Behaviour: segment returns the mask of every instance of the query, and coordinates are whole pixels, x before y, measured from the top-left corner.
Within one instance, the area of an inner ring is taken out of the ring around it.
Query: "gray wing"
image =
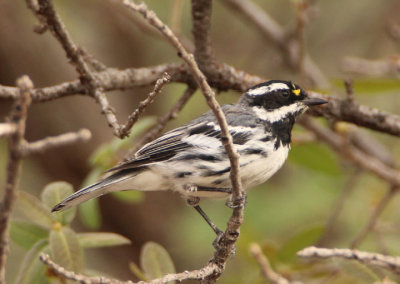
[[[221,137],[221,133],[215,117],[210,111],[201,116],[186,125],[173,130],[166,133],[157,139],[145,145],[139,150],[135,154],[130,160],[124,162],[109,170],[112,171],[136,168],[141,167],[154,162],[158,162],[167,160],[173,157],[180,152],[194,146],[184,138],[193,135],[200,134],[219,139]],[[237,109],[232,106],[224,106],[224,111],[228,121],[234,124],[239,119]],[[251,133],[252,132],[239,132],[231,131],[234,144],[244,144],[248,139]]]

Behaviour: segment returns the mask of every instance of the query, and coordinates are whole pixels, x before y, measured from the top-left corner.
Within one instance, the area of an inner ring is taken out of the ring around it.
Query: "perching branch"
[[[230,160],[231,168],[232,198],[232,202],[237,206],[233,209],[233,213],[227,225],[227,228],[219,242],[219,247],[216,251],[213,258],[210,262],[219,266],[220,270],[213,272],[210,276],[206,278],[206,282],[214,282],[221,274],[228,258],[232,253],[234,249],[234,245],[239,235],[239,228],[243,221],[243,213],[245,198],[241,183],[239,167],[239,156],[234,148],[231,135],[230,135],[224,113],[215,98],[215,95],[208,83],[206,78],[200,70],[193,56],[186,51],[168,26],[164,25],[154,12],[147,9],[145,4],[135,4],[127,0],[123,0],[124,5],[131,10],[137,12],[141,13],[148,22],[158,29],[175,48],[187,64],[191,73],[205,97],[208,104],[216,117],[221,129],[221,140]]]

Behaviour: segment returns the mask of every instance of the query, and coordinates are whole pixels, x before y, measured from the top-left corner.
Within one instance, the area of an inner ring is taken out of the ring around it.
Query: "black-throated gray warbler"
[[[213,113],[210,111],[183,126],[168,132],[159,138],[145,145],[134,154],[132,158],[110,170],[111,174],[99,182],[82,189],[73,194],[54,207],[52,211],[58,211],[81,203],[85,201],[113,191],[132,190],[148,191],[161,190],[170,190],[177,191],[189,200],[197,199],[201,197],[214,197],[229,196],[231,192],[230,171],[230,161],[220,140],[221,134],[220,127]],[[222,106],[225,114],[234,145],[240,156],[240,168],[243,188],[251,188],[266,181],[281,168],[287,157],[290,147],[291,131],[297,117],[301,114],[310,106],[324,104],[324,99],[309,98],[300,87],[290,82],[277,80],[273,80],[255,86],[247,90],[236,104]],[[196,201],[195,208],[206,220],[218,235],[220,232],[199,207]]]

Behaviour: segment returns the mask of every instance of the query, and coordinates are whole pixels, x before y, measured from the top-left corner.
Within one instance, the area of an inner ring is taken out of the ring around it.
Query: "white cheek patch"
[[[286,90],[290,89],[286,84],[282,83],[273,83],[267,86],[264,86],[249,90],[247,93],[248,94],[251,96],[256,96],[263,95],[268,92],[273,92],[279,90]]]
[[[252,110],[256,113],[257,117],[263,120],[269,121],[271,123],[278,121],[285,117],[289,114],[291,114],[295,113],[299,111],[304,111],[308,108],[307,107],[299,103],[295,103],[287,106],[285,106],[269,111],[261,107],[252,107]]]

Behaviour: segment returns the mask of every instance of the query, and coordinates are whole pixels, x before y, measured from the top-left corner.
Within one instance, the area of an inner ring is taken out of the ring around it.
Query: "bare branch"
[[[18,126],[13,123],[0,123],[0,137],[7,136],[16,132],[17,128],[17,127]]]
[[[91,137],[91,132],[87,129],[82,129],[77,132],[64,133],[58,136],[52,137],[47,137],[38,141],[28,143],[24,140],[21,144],[20,148],[20,152],[21,156],[25,156],[42,153],[50,149],[64,146],[79,142],[84,142],[88,141]]]
[[[400,75],[400,57],[394,56],[386,59],[370,60],[361,58],[351,57],[345,57],[342,62],[341,67],[344,72],[348,72],[363,75],[378,77],[386,76],[390,75],[398,78]]]
[[[263,253],[260,246],[256,243],[252,243],[251,245],[250,243],[250,251],[253,256],[257,261],[261,269],[264,276],[269,282],[269,283],[276,284],[287,284],[291,283],[291,282],[273,270],[267,258]],[[295,282],[299,284],[301,283],[299,282]]]
[[[122,281],[114,279],[110,279],[105,277],[90,277],[70,271],[61,266],[50,259],[49,255],[42,253],[40,255],[40,260],[52,270],[56,274],[64,278],[86,284],[135,284],[131,281]],[[199,280],[203,279],[208,275],[209,275],[213,272],[218,270],[218,267],[214,264],[210,264],[198,270],[188,271],[183,272],[174,274],[168,274],[160,278],[152,280],[146,281],[141,281],[135,283],[137,284],[160,284],[167,283],[173,281],[194,280]]]
[[[335,121],[344,121],[353,123],[357,125],[372,129],[378,131],[396,136],[400,136],[400,116],[388,113],[368,106],[360,105],[356,103],[351,103],[346,99],[341,99],[323,95],[316,92],[309,91],[309,97],[315,97],[322,98],[328,101],[329,103],[319,108],[313,109],[313,114],[326,117]]]
[[[192,0],[192,10],[193,28],[193,32],[195,47],[195,53],[194,53],[197,64],[202,68],[214,63],[215,60],[211,44],[210,30],[211,28],[212,0]]]
[[[388,270],[396,274],[400,274],[400,257],[396,257],[384,255],[376,253],[372,253],[355,250],[347,249],[338,249],[336,248],[332,249],[312,247],[307,247],[296,254],[302,258],[320,258],[324,259],[329,258],[342,258],[350,260],[355,260],[361,263],[374,266],[383,268]]]
[[[175,118],[195,92],[196,89],[188,87],[184,93],[173,107],[163,116],[158,119],[158,123],[152,130],[148,131],[146,135],[131,149],[128,152],[124,157],[123,162],[128,160],[145,144],[150,142],[159,136],[166,125],[169,121]]]
[[[388,204],[393,198],[398,191],[399,187],[391,186],[390,188],[384,196],[379,202],[374,209],[366,225],[359,233],[351,243],[349,248],[353,249],[357,248],[367,236],[369,232],[370,232],[374,229],[378,219]]]
[[[10,117],[10,121],[16,125],[16,131],[10,136],[9,143],[9,154],[7,168],[7,173],[3,199],[0,205],[0,283],[5,283],[5,269],[8,252],[8,228],[11,214],[16,198],[16,190],[18,175],[20,170],[21,156],[19,150],[21,143],[24,139],[26,123],[28,108],[31,102],[31,91],[33,88],[33,84],[28,76],[23,76],[17,80],[17,85],[20,91],[19,98],[15,102]]]
[[[98,86],[102,88],[105,91],[122,90],[138,86],[146,86],[153,85],[165,72],[169,74],[172,82],[180,82],[184,83],[188,82],[188,74],[183,64],[163,64],[157,66],[138,68],[131,68],[120,70],[113,68],[109,68],[101,72],[93,72],[94,76],[98,79]],[[42,102],[57,99],[61,97],[87,93],[86,87],[78,80],[67,82],[52,86],[33,90],[32,97],[33,102]],[[16,99],[18,96],[18,89],[14,87],[4,86],[0,86],[0,98],[5,99]]]
[[[129,131],[139,118],[140,116],[147,107],[149,105],[153,102],[155,98],[161,91],[164,85],[169,82],[171,78],[170,77],[167,73],[164,73],[162,77],[158,80],[157,81],[152,92],[150,93],[146,99],[139,103],[139,105],[137,109],[129,116],[127,121],[124,125],[120,127],[119,131],[120,137],[125,137],[129,135]]]

